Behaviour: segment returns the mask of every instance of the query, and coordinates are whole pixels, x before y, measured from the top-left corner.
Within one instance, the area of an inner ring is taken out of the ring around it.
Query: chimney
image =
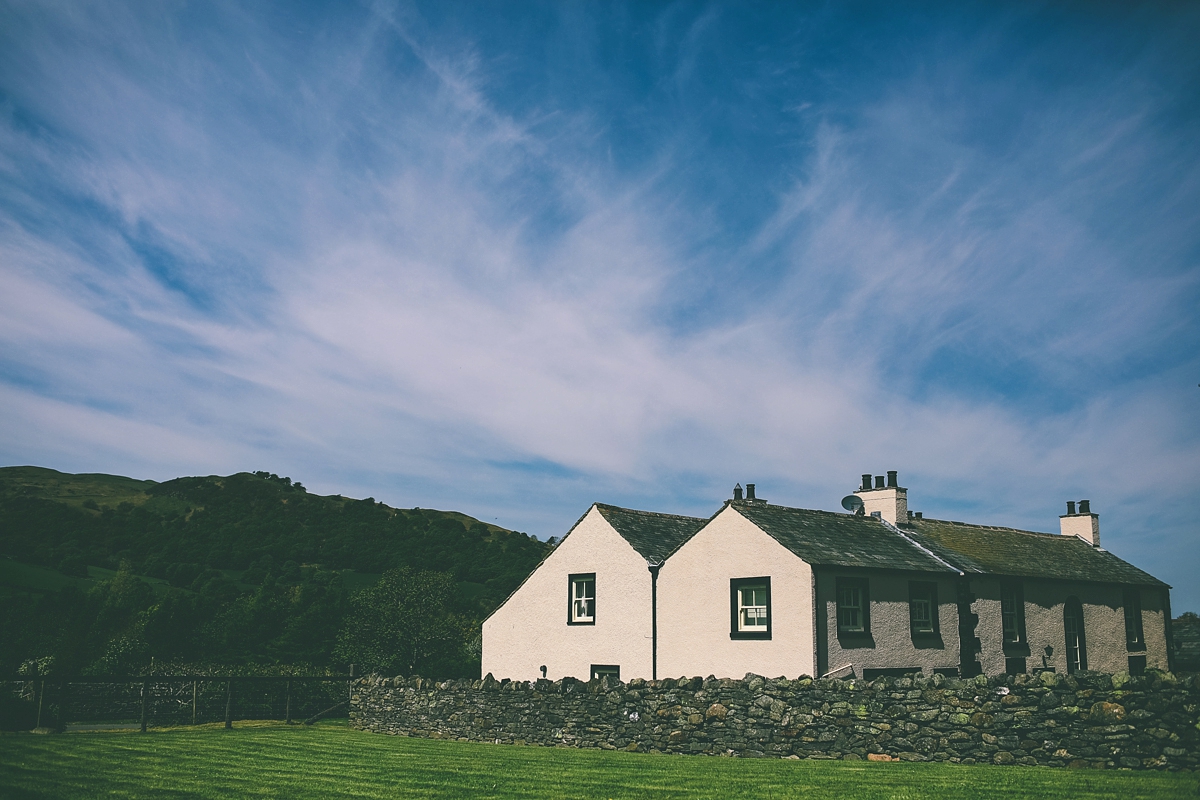
[[[755,492],[755,484],[749,482],[746,486],[746,501],[756,501]]]
[[[1090,512],[1090,500],[1080,500],[1077,513],[1075,501],[1067,501],[1067,514],[1060,516],[1060,533],[1065,536],[1077,536],[1083,539],[1095,547],[1099,547],[1099,533],[1098,514]]]
[[[743,498],[743,491],[740,483],[735,485],[733,496],[733,501],[741,501]]]
[[[907,525],[909,519],[906,489],[899,486],[897,471],[888,471],[886,481],[883,475],[875,476],[872,488],[872,474],[862,474],[862,487],[856,490],[855,494],[862,499],[866,516],[877,515],[893,525]]]

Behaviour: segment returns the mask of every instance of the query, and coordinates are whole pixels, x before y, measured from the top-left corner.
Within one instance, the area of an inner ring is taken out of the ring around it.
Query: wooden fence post
[[[290,705],[292,682],[289,678],[286,685],[285,716],[285,724],[292,724]]]
[[[192,717],[191,724],[194,726],[197,722],[197,681],[193,680],[192,703]]]
[[[147,717],[149,688],[149,679],[144,679],[142,684],[141,693],[141,714],[140,731],[143,733],[147,732]]]
[[[45,692],[45,680],[44,677],[41,681],[41,689],[38,694],[37,713],[36,727],[39,728],[42,726],[42,710]]]
[[[225,729],[232,729],[231,702],[232,704],[232,690],[233,680],[231,679],[227,681],[227,698],[225,714]]]

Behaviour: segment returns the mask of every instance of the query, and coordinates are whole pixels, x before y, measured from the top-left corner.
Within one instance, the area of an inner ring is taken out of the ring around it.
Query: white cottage
[[[1118,671],[1169,668],[1169,587],[1099,547],[1098,518],[1085,501],[1062,517],[1060,535],[925,519],[907,510],[907,493],[892,471],[886,477],[864,475],[855,513],[842,514],[772,505],[756,498],[752,484],[743,498],[741,488],[709,519],[636,511],[596,503],[536,570],[483,624],[482,672],[513,679],[614,676],[622,679],[688,675],[829,675],[870,677],[916,671],[961,675],[1012,673],[1037,669]]]

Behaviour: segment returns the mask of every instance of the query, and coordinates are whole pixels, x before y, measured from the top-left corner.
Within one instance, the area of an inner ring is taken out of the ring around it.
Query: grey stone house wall
[[[605,678],[585,683],[574,680],[499,683],[493,679],[435,682],[417,678],[366,677],[354,683],[349,724],[360,730],[415,737],[514,744],[745,757],[926,761],[1194,771],[1200,767],[1200,680],[1155,673],[1140,677],[1086,673],[1073,676],[1048,673],[963,680],[943,677],[881,678],[874,681],[798,678],[693,679],[617,682]]]
[[[1003,674],[1006,670],[1005,656],[1026,657],[1029,670],[1043,666],[1044,649],[1048,645],[1054,649],[1046,662],[1060,672],[1067,672],[1063,615],[1065,601],[1072,596],[1077,597],[1082,605],[1085,627],[1086,648],[1089,669],[1115,674],[1129,669],[1129,655],[1146,656],[1148,668],[1166,670],[1168,666],[1165,626],[1164,590],[1148,587],[1137,588],[1140,594],[1146,650],[1127,651],[1123,603],[1125,586],[1097,583],[1025,579],[1021,580],[1025,604],[1025,620],[1027,647],[1005,651],[1001,615],[1001,578],[989,577],[971,578],[971,589],[976,598],[971,608],[979,617],[976,633],[982,646],[978,658],[984,674]]]
[[[818,672],[823,675],[838,670],[833,677],[863,677],[864,670],[901,668],[910,671],[920,668],[927,676],[938,669],[957,670],[959,663],[959,626],[956,595],[957,576],[949,577],[920,573],[824,568],[814,568],[817,576],[818,652]],[[838,636],[836,582],[839,577],[868,580],[870,608],[870,635]],[[936,582],[940,624],[938,636],[913,637],[910,630],[909,581]]]

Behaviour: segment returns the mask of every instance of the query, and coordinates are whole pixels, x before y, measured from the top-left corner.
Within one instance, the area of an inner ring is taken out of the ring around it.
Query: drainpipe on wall
[[[657,581],[662,562],[655,563],[647,561],[647,566],[652,578],[652,676],[652,680],[657,680]]]

